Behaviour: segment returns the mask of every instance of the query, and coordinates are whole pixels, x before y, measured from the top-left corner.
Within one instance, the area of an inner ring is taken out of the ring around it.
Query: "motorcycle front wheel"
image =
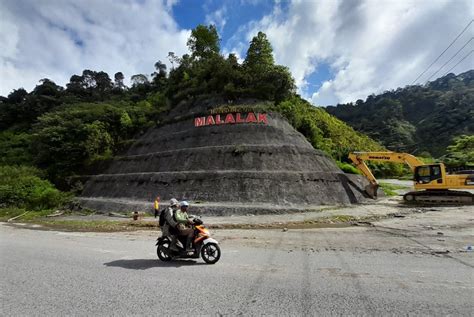
[[[201,256],[204,261],[208,264],[214,264],[220,259],[221,253],[220,247],[215,243],[209,243],[205,245],[204,245],[201,250]]]
[[[158,258],[162,261],[166,262],[171,260],[172,259],[170,255],[169,254],[170,242],[167,240],[163,240],[162,242],[161,240],[157,247],[157,252]]]

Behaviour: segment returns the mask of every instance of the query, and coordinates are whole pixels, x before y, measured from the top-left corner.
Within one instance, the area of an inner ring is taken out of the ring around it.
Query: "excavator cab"
[[[440,164],[435,164],[431,165],[423,165],[415,167],[414,172],[414,181],[419,184],[428,184],[434,181],[435,181],[440,184],[444,182],[443,181],[442,168]]]

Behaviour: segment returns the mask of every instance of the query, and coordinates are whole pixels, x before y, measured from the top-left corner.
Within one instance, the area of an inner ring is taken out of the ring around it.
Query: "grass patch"
[[[157,222],[141,221],[130,221],[108,220],[45,220],[40,220],[34,222],[39,224],[46,228],[70,231],[91,232],[120,232],[125,231],[148,230],[158,230]]]
[[[341,227],[345,227],[349,226],[354,222],[365,220],[365,218],[360,218],[348,215],[335,215],[335,216],[320,218],[311,220],[299,221],[294,221],[273,223],[253,224],[230,224],[232,223],[223,224],[207,225],[208,228],[213,229],[284,229],[282,228],[291,229],[303,229],[320,228]],[[374,219],[371,216],[370,219]]]
[[[358,219],[353,216],[347,215],[336,215],[329,218],[329,219],[334,222],[348,222],[357,220]]]
[[[18,208],[13,207],[9,208],[0,208],[0,221],[6,221],[10,219],[21,215],[24,214],[24,215],[16,219],[19,221],[29,221],[44,217],[48,215],[53,213],[55,211],[49,209],[36,211],[28,210],[27,210],[23,208]],[[24,213],[28,211],[28,213]]]
[[[22,208],[15,208],[11,207],[13,208],[1,208],[0,211],[0,221],[6,221],[11,218],[18,216],[26,212],[26,210]]]
[[[45,216],[51,213],[50,210],[35,214],[27,219],[19,218],[15,223],[25,223],[41,225],[43,229],[49,229],[66,231],[85,232],[122,232],[142,230],[158,231],[159,227],[156,221],[142,220],[135,221],[131,220],[70,220],[45,218]],[[293,222],[293,221],[282,223],[244,224],[238,223],[234,224],[230,223],[224,224],[205,224],[208,229],[280,229],[284,228],[295,229],[335,227],[345,227],[352,223],[361,219],[348,215],[336,215],[334,216],[321,218],[312,220]],[[13,213],[8,214],[8,219],[14,216],[20,214],[25,210],[17,210]]]
[[[396,196],[399,194],[395,191],[398,190],[405,190],[410,188],[405,186],[392,184],[386,183],[379,183],[380,189],[381,187],[386,196]]]

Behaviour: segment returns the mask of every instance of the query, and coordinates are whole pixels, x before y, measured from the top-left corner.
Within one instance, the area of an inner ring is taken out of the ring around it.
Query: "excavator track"
[[[440,204],[456,204],[469,205],[474,204],[474,194],[467,192],[463,191],[441,190],[424,190],[422,191],[414,191],[406,193],[403,197],[404,201],[410,203],[415,203]]]

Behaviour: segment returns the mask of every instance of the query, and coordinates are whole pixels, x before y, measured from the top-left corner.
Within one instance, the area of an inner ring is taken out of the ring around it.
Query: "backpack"
[[[162,209],[159,215],[159,226],[161,227],[167,223],[167,222],[165,214],[167,210],[167,208],[163,208],[165,209]],[[173,214],[172,216],[175,221],[176,221],[176,212],[177,211],[173,210]]]
[[[164,226],[164,225],[166,222],[165,211],[166,213],[166,208],[164,209],[162,209],[159,215],[159,225],[160,227]]]

